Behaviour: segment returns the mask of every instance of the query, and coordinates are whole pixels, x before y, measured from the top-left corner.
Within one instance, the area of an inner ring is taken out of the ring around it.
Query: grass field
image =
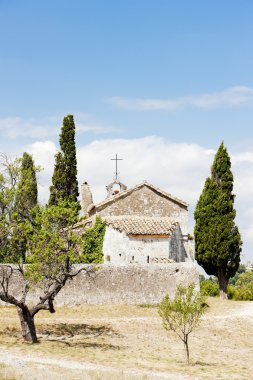
[[[194,331],[190,337],[190,347],[191,363],[188,367],[185,363],[183,344],[172,334],[167,334],[162,326],[161,320],[155,307],[126,306],[80,306],[72,308],[67,307],[59,308],[54,315],[44,312],[38,313],[36,320],[39,340],[39,344],[33,345],[22,343],[16,311],[13,307],[0,307],[0,316],[1,320],[0,331],[0,379],[44,379],[96,379],[120,379],[124,380],[135,379],[236,379],[252,379],[253,367],[253,303],[249,302],[221,301],[217,299],[208,299],[209,308],[198,329]]]

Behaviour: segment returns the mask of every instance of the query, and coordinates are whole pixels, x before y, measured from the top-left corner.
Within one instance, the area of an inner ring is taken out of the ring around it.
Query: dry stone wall
[[[175,292],[177,284],[181,284],[186,285],[190,283],[195,283],[197,288],[199,287],[198,273],[196,267],[191,263],[172,263],[170,264],[152,264],[143,266],[133,264],[125,266],[117,266],[101,265],[94,274],[88,275],[82,272],[65,286],[55,299],[55,304],[59,306],[66,305],[101,304],[128,304],[159,303],[166,293],[169,293],[172,297]],[[11,288],[15,288],[16,294],[18,296],[22,287],[22,282],[20,278],[16,278]],[[29,296],[29,303],[33,304],[39,300],[40,292],[34,291]]]

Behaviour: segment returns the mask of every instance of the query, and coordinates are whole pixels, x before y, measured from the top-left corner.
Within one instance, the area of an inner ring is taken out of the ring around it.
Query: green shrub
[[[244,264],[240,264],[238,269],[234,277],[230,278],[229,280],[229,284],[234,285],[236,284],[236,282],[238,279],[240,275],[241,274],[246,272],[246,268]]]
[[[230,299],[239,300],[244,300],[253,301],[253,272],[246,272],[239,274],[239,275],[236,281],[235,286],[231,285],[229,285],[228,290],[229,288],[228,296]]]
[[[207,279],[200,282],[200,291],[202,295],[206,296],[210,296],[214,297],[219,296],[219,287],[218,283],[214,280],[210,278],[211,279]]]
[[[253,282],[247,286],[236,289],[235,298],[237,300],[253,301]]]
[[[251,271],[247,271],[249,272],[242,273],[239,275],[235,285],[238,287],[241,287],[246,286],[253,282],[253,272]]]
[[[101,218],[97,216],[94,226],[85,231],[83,235],[83,253],[81,257],[81,262],[84,263],[103,263],[103,243],[106,226],[105,222],[103,222]]]
[[[245,272],[245,266],[241,265],[239,269],[235,276],[230,280],[228,287],[228,299],[238,300],[253,301],[253,271],[249,271]],[[202,295],[206,296],[210,296],[214,297],[219,296],[219,286],[216,278],[205,279],[202,274],[200,277],[200,290]]]
[[[236,299],[236,293],[237,291],[234,285],[230,284],[229,283],[227,291],[228,299]]]
[[[235,296],[237,300],[248,300],[252,301],[253,299],[253,272],[246,272],[241,274],[240,274],[237,281],[235,285],[237,290]]]

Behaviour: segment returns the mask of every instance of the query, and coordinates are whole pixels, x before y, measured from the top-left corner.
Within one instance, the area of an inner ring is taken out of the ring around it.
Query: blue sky
[[[130,185],[141,179],[146,179],[190,201],[193,209],[206,177],[209,173],[214,152],[223,139],[231,154],[235,177],[235,190],[237,195],[238,221],[245,241],[244,254],[253,260],[253,202],[253,88],[253,25],[252,21],[253,5],[252,0],[204,0],[120,0],[45,0],[41,1],[23,0],[0,0],[0,150],[10,154],[19,154],[24,150],[30,150],[45,169],[41,177],[41,198],[46,200],[53,164],[53,155],[57,149],[58,137],[63,116],[73,112],[76,122],[80,180],[86,176],[94,189],[94,196],[98,199],[104,196],[104,185],[111,179],[112,169],[109,158],[117,152],[125,155],[121,168],[122,179]]]

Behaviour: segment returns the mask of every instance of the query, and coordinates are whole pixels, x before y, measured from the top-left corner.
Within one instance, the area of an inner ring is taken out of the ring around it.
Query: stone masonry
[[[151,185],[145,182],[133,188],[120,193],[103,202],[99,203],[90,211],[90,217],[96,213],[102,216],[118,216],[122,215],[160,217],[170,217],[172,221],[176,221],[180,224],[183,234],[188,234],[188,204],[163,192]]]
[[[167,292],[173,297],[177,285],[181,284],[185,286],[191,283],[195,283],[197,290],[199,285],[198,274],[195,266],[191,263],[171,263],[166,265],[162,264],[156,264],[147,266],[139,265],[106,266],[102,265],[91,275],[87,275],[82,271],[73,281],[69,281],[55,299],[56,306],[69,305],[96,304],[140,304],[144,303],[153,304],[159,303]],[[24,285],[19,277],[15,277],[11,287],[14,292],[16,297],[20,297],[20,290]],[[29,294],[28,300],[30,304],[34,304],[38,302],[41,291],[34,291]]]
[[[188,204],[181,200],[145,181],[140,184],[128,189],[120,181],[116,180],[107,186],[107,197],[103,202],[93,205],[90,189],[86,181],[82,187],[83,203],[85,207],[83,211],[88,218],[83,222],[87,227],[94,223],[97,214],[104,220],[107,225],[104,240],[103,251],[104,263],[118,265],[134,263],[138,263],[144,265],[151,264],[154,260],[163,263],[171,261],[181,262],[193,260],[189,253],[188,230]]]

